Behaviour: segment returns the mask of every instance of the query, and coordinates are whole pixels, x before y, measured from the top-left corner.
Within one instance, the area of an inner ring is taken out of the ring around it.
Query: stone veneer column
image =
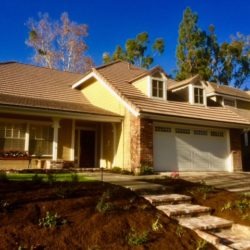
[[[150,120],[131,117],[131,128],[130,132],[131,144],[131,165],[132,171],[137,172],[139,172],[142,165],[146,165],[150,167],[153,167],[153,122]]]
[[[233,164],[233,170],[236,171],[242,171],[242,153],[241,136],[242,130],[236,129],[230,129],[230,144],[232,156]]]

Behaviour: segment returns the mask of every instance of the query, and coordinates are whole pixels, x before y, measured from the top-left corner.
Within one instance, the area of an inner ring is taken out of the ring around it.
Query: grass
[[[76,180],[76,176],[77,176],[77,180],[78,182],[82,182],[95,181],[94,178],[84,176],[84,174],[78,173],[62,173],[46,174],[26,173],[7,173],[6,176],[7,180],[10,181],[35,181],[39,179],[44,182],[51,182],[52,178],[55,182],[71,182]]]

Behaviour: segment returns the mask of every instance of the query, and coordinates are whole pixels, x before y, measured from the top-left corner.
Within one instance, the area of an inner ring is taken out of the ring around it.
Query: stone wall
[[[230,143],[231,151],[233,159],[233,171],[242,171],[242,151],[241,136],[242,130],[236,129],[230,129]]]

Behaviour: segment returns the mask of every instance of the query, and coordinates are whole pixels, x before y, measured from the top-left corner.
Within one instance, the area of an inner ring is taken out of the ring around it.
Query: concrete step
[[[191,203],[191,197],[189,196],[177,194],[163,194],[161,195],[144,195],[143,197],[147,200],[153,205],[155,206],[162,205],[171,204],[186,203]]]
[[[179,224],[183,226],[191,229],[194,230],[198,229],[203,230],[217,229],[226,228],[230,228],[234,222],[224,219],[215,216],[207,215],[203,215],[198,217],[184,218],[178,218]]]
[[[118,181],[120,182],[112,181],[111,183],[116,185],[117,184],[124,187],[129,189],[138,193],[151,193],[155,192],[160,191],[160,192],[165,191],[169,188],[168,187],[158,184],[150,183],[142,181],[136,181],[130,180],[132,181]]]
[[[183,217],[189,217],[201,215],[206,215],[210,214],[211,210],[211,208],[203,206],[190,204],[176,204],[174,205],[170,204],[168,205],[163,205],[157,206],[157,210],[158,209],[162,211],[170,217],[174,218]]]
[[[216,231],[210,231],[210,233],[219,238],[219,242],[232,248],[238,250],[249,250],[250,248],[250,227],[245,226],[236,224],[233,224],[231,228],[229,229],[223,229]]]

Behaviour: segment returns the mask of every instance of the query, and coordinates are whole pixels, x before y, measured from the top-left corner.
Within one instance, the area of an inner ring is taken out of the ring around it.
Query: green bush
[[[148,242],[149,238],[148,240],[148,233],[149,232],[145,231],[141,233],[137,232],[134,228],[131,228],[130,232],[129,232],[127,237],[127,241],[130,246],[136,246],[143,245],[143,244]]]
[[[150,175],[154,174],[154,170],[153,167],[151,167],[147,165],[143,165],[142,167],[141,165],[140,174],[143,175]]]
[[[108,201],[110,197],[110,195],[109,191],[107,191],[103,193],[96,206],[96,210],[101,213],[106,213],[107,211],[112,209],[112,204],[109,202]]]
[[[39,220],[39,226],[44,227],[50,227],[48,228],[54,227],[68,223],[67,222],[67,220],[63,219],[55,213],[54,214],[49,212],[50,211],[47,211],[45,217],[44,217],[40,219]]]

